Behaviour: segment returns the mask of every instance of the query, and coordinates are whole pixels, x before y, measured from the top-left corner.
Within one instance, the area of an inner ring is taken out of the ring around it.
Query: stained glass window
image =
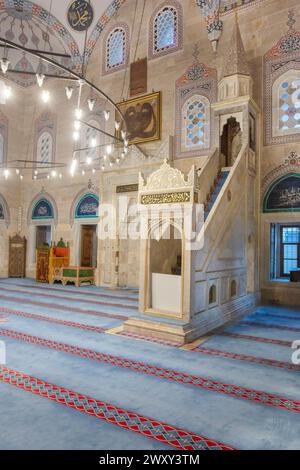
[[[38,140],[37,147],[37,161],[43,163],[48,163],[52,161],[53,145],[53,140],[52,136],[49,132],[45,131],[40,136]]]
[[[123,28],[117,28],[112,31],[107,40],[106,57],[107,57],[106,61],[106,65],[107,69],[112,69],[120,66],[125,64],[126,58],[126,34]]]
[[[292,129],[296,132],[300,132],[300,78],[295,80],[286,80],[282,82],[278,91],[279,93],[279,106],[280,110],[279,115],[279,129],[284,132]]]
[[[183,114],[182,116],[183,120],[182,124],[183,140],[184,146],[186,150],[200,149],[206,147],[207,140],[208,124],[208,115],[207,104],[205,98],[197,95],[190,98],[185,104],[183,108]]]
[[[176,47],[178,40],[178,16],[177,11],[174,7],[167,6],[160,11],[157,15],[154,22],[154,48],[155,52],[160,52],[165,50],[169,48]]]

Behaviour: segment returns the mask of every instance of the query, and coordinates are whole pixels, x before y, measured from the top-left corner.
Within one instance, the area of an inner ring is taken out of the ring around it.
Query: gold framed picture
[[[140,144],[161,139],[161,92],[156,92],[144,96],[124,101],[118,104],[119,109],[123,113],[127,128],[127,136],[129,144]],[[116,120],[120,121],[119,113],[116,112]],[[122,131],[124,127],[123,125],[117,135]]]

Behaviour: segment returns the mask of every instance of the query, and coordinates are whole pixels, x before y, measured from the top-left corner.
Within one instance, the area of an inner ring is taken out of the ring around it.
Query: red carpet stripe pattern
[[[188,432],[170,425],[114,406],[114,405],[100,401],[96,399],[44,381],[39,379],[5,367],[0,368],[0,380],[16,387],[48,399],[60,404],[90,415],[120,427],[124,428],[151,438],[180,450],[234,450],[234,448],[199,435]]]
[[[97,293],[90,291],[86,291],[80,292],[74,288],[74,290],[69,290],[61,288],[53,287],[47,287],[46,285],[42,286],[31,285],[27,286],[24,284],[14,284],[10,282],[0,281],[0,286],[4,285],[13,286],[18,290],[21,289],[39,290],[44,291],[66,293],[74,295],[78,295],[80,296],[85,295],[89,297],[115,299],[122,300],[137,301],[137,298],[126,296],[124,296],[122,291],[116,290],[117,291],[112,290],[112,292],[115,292],[121,295],[113,295],[105,293]]]
[[[268,338],[256,336],[242,334],[226,332],[223,332],[218,334],[218,335],[237,339],[248,340],[256,342],[271,344],[274,344],[286,347],[291,347],[292,343],[292,341],[287,341],[278,339]]]
[[[32,314],[25,312],[12,310],[7,308],[0,308],[0,313],[4,313],[10,316],[10,315],[42,321],[50,323],[58,324],[66,326],[83,330],[92,331],[99,333],[105,333],[106,329],[101,327],[69,321],[45,316],[36,314]]]
[[[127,316],[97,311],[82,309],[84,308],[71,307],[60,304],[41,302],[28,299],[22,299],[15,297],[4,296],[0,295],[0,299],[6,301],[12,301],[18,304],[26,304],[38,306],[48,308],[71,312],[74,313],[78,313],[106,318],[115,319],[125,321],[129,318]]]
[[[81,299],[77,300],[80,302],[84,302],[86,304],[90,304],[97,305],[114,307],[119,308],[133,310],[137,310],[137,307],[133,305],[132,306],[121,303],[117,303],[101,301],[97,300],[89,299]],[[61,300],[69,300],[70,298],[64,295],[60,295],[54,294],[51,293],[51,298]],[[14,289],[10,289],[6,288],[1,285],[1,291],[12,293],[16,292],[16,290]],[[21,288],[17,291],[22,293],[22,292]],[[27,295],[31,294],[25,292],[26,296]]]
[[[201,347],[197,347],[191,351],[211,356],[219,357],[236,360],[268,366],[283,369],[300,371],[300,366],[285,362],[281,361],[268,359],[260,357],[244,355],[215,349]]]
[[[70,354],[79,356],[91,360],[106,363],[111,365],[128,369],[138,372],[189,385],[238,398],[252,401],[264,405],[268,405],[288,411],[300,413],[300,402],[281,397],[265,392],[228,384],[202,377],[190,375],[182,372],[161,368],[145,363],[137,362],[91,350],[46,339],[22,333],[12,330],[0,328],[0,335],[18,340],[61,351]]]
[[[275,324],[265,323],[253,321],[244,321],[240,322],[240,325],[251,326],[252,326],[264,328],[277,329],[288,331],[296,332],[300,332],[300,328],[295,327],[291,327],[279,324]]]

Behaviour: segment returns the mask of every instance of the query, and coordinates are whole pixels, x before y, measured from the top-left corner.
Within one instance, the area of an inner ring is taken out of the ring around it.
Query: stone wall
[[[101,177],[90,172],[72,179],[66,169],[62,181],[45,179],[33,181],[32,174],[27,174],[20,183],[15,176],[6,181],[1,179],[1,193],[7,201],[11,214],[11,223],[8,229],[1,222],[0,231],[1,276],[7,276],[7,238],[10,233],[15,233],[17,229],[18,214],[21,214],[21,234],[30,239],[30,228],[28,224],[28,211],[32,201],[43,189],[53,197],[59,210],[57,223],[53,229],[53,237],[57,242],[61,236],[71,243],[73,262],[77,260],[75,230],[70,224],[70,210],[76,195],[91,184],[99,191],[101,201],[116,203],[116,186],[124,184],[137,184],[139,171],[151,172],[158,164],[150,165],[141,159],[134,167],[107,171]],[[174,135],[176,114],[175,101],[175,82],[194,61],[193,50],[196,41],[199,46],[198,61],[216,69],[220,80],[231,37],[234,15],[230,13],[220,16],[225,26],[215,55],[207,36],[205,21],[193,0],[183,0],[183,49],[148,61],[148,91],[162,91],[162,141],[141,145],[140,148],[145,155],[157,155],[162,144]],[[41,104],[38,88],[22,89],[13,85],[13,95],[9,103],[0,109],[9,119],[8,157],[11,161],[16,158],[33,159],[35,146],[35,123],[42,112],[49,111],[56,116],[56,161],[71,163],[73,147],[72,139],[75,99],[70,102],[66,101],[64,89],[65,83],[50,81],[46,85],[52,97],[48,105]],[[263,62],[265,53],[274,46],[287,31],[288,10],[294,7],[296,24],[295,28],[300,30],[299,0],[262,0],[239,10],[239,23],[253,82],[254,99],[263,112]],[[131,39],[130,62],[148,55],[148,34],[149,18],[156,7],[160,5],[160,0],[147,1],[140,36],[138,40],[139,23],[142,13],[140,1],[135,15],[138,20],[132,32],[135,0],[128,0],[104,29],[95,47],[87,68],[87,77],[118,102],[128,98],[129,68],[103,76],[102,67],[104,50],[103,39],[110,28],[116,23],[125,22],[131,26]],[[138,286],[138,242],[112,241],[99,242],[98,282],[102,284]],[[273,169],[280,165],[292,150],[300,153],[300,142],[263,146],[263,119],[259,126],[258,146],[261,163],[260,167],[261,181]],[[261,283],[270,289],[265,268],[266,239],[263,218],[261,237]],[[175,160],[173,165],[187,172],[193,163],[199,168],[203,166],[206,157],[202,155],[194,158]],[[34,266],[28,254],[27,274],[34,277]],[[218,143],[218,134],[213,132],[211,151]],[[119,252],[119,264],[116,270],[116,256]],[[32,253],[32,246],[28,246],[28,253]],[[106,106],[102,101],[99,106]],[[134,199],[136,195],[129,194]]]

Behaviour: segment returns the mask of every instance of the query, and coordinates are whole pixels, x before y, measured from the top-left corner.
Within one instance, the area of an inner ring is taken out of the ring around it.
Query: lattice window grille
[[[124,29],[120,28],[116,28],[109,36],[107,42],[107,47],[106,56],[107,58],[106,63],[107,69],[112,69],[120,66],[124,64],[126,59],[126,35]]]
[[[178,43],[178,13],[176,8],[171,7],[167,6],[160,11],[157,15],[154,21],[154,52],[161,52],[174,47],[177,47]]]

